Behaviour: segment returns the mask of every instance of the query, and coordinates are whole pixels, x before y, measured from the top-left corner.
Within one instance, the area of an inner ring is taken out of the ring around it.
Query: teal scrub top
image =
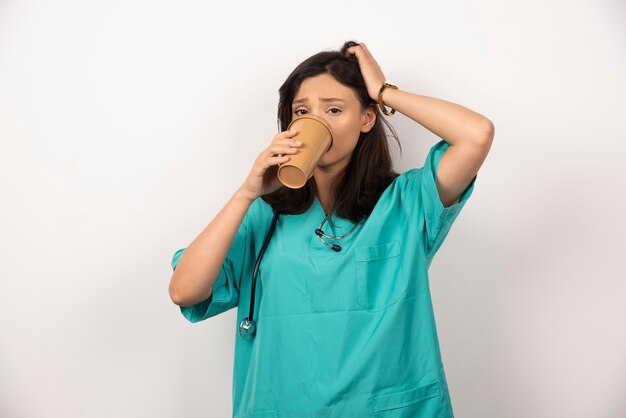
[[[322,243],[314,232],[326,216],[318,198],[304,214],[280,216],[259,268],[255,301],[256,336],[250,341],[241,340],[238,333],[239,322],[248,315],[254,266],[273,217],[273,208],[259,197],[251,204],[224,261],[210,298],[191,307],[179,307],[185,318],[194,324],[237,307],[237,321],[232,323],[232,336],[235,340],[232,396],[233,418],[386,417],[454,417],[441,357],[429,286],[428,270],[432,260],[473,190],[476,176],[461,195],[459,203],[443,208],[436,187],[436,174],[439,160],[450,144],[441,140],[430,149],[423,167],[410,169],[397,177],[382,194],[369,217],[344,239],[326,241],[342,245],[338,253]],[[355,224],[334,214],[322,229],[327,235],[337,236],[345,234]],[[175,252],[171,264],[174,270],[185,247]]]

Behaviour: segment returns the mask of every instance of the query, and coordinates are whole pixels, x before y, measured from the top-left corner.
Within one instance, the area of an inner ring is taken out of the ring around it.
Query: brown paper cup
[[[298,148],[300,150],[295,154],[290,154],[290,160],[279,165],[277,174],[280,182],[287,187],[295,189],[303,187],[312,175],[317,163],[324,153],[328,151],[332,147],[333,141],[331,126],[322,118],[311,114],[307,114],[292,120],[287,129],[299,130],[299,133],[291,139],[302,141],[302,145]]]

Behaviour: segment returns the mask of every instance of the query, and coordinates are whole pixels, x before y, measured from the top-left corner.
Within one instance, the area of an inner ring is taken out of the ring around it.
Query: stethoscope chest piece
[[[239,325],[239,334],[242,339],[247,341],[251,340],[254,336],[256,328],[255,320],[249,320],[249,318],[244,318]]]

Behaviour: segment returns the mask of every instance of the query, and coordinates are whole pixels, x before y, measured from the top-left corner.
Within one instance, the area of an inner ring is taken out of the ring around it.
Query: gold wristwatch
[[[382,97],[384,92],[386,88],[398,89],[398,88],[395,84],[389,83],[385,81],[382,85],[379,91],[378,96],[378,104],[381,111],[386,115],[390,116],[394,114],[396,110],[390,107],[391,110],[389,111],[386,110]]]

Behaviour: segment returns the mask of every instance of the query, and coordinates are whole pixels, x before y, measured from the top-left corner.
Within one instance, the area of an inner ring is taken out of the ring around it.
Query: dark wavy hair
[[[369,95],[356,56],[346,52],[349,47],[359,45],[354,41],[346,41],[339,51],[324,51],[311,56],[296,67],[279,89],[278,119],[280,132],[286,130],[292,119],[292,102],[300,86],[304,79],[322,74],[330,74],[339,82],[353,90],[361,104],[361,111],[371,105],[376,113],[376,122],[369,132],[361,132],[360,136],[349,163],[343,172],[336,178],[331,186],[336,214],[355,223],[370,215],[380,196],[387,187],[399,174],[393,170],[389,146],[383,123],[387,126],[402,152],[402,148],[396,133],[391,125],[383,119],[376,102]],[[305,212],[311,207],[316,191],[315,177],[311,177],[302,188],[294,189],[282,186],[274,192],[263,195],[262,199],[268,203],[281,214],[300,214]]]

